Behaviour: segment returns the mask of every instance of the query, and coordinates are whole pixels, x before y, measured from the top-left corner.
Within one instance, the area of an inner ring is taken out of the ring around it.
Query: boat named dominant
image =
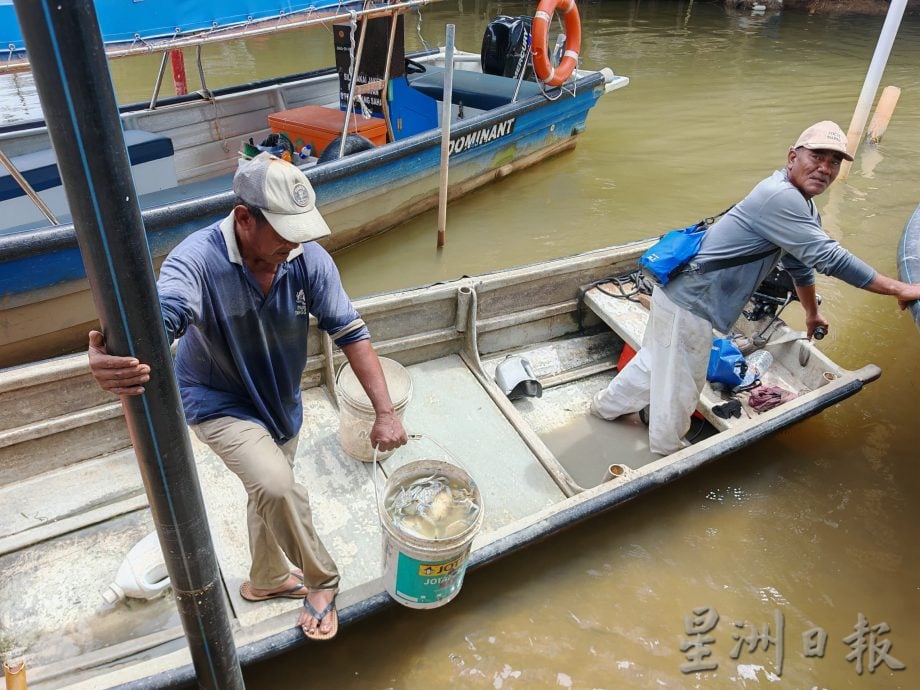
[[[448,155],[453,155],[491,142],[497,139],[510,135],[514,130],[516,118],[512,117],[491,126],[486,126],[474,131],[451,140],[450,142]]]

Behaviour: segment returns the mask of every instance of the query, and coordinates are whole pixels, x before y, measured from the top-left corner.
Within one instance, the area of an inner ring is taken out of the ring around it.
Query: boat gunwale
[[[913,213],[906,223],[898,244],[897,257],[899,276],[903,282],[912,283],[917,282],[920,277],[920,205],[918,205]],[[913,319],[918,328],[920,328],[920,302],[915,301],[908,306]]]

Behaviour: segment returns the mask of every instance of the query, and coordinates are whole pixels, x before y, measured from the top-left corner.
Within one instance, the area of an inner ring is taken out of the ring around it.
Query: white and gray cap
[[[848,140],[842,129],[833,121],[826,120],[815,124],[804,130],[792,148],[794,149],[802,147],[812,150],[830,150],[840,153],[847,161],[853,161],[853,157],[847,150]]]
[[[249,161],[241,161],[233,180],[233,192],[246,204],[261,209],[267,221],[280,236],[290,242],[304,243],[330,234],[330,229],[316,207],[316,195],[308,179],[298,167],[264,151]]]

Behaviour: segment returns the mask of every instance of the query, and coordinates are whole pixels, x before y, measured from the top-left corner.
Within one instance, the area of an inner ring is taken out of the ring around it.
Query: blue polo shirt
[[[268,295],[264,294],[239,253],[232,214],[224,220],[190,235],[169,254],[161,269],[157,285],[166,329],[170,340],[180,337],[176,358],[176,369],[184,410],[189,423],[199,423],[225,415],[261,423],[280,444],[297,436],[302,423],[301,379],[307,360],[307,337],[310,313],[316,317],[319,327],[328,332],[339,346],[369,338],[368,332],[342,286],[338,271],[328,253],[314,241],[300,246],[278,268]]]

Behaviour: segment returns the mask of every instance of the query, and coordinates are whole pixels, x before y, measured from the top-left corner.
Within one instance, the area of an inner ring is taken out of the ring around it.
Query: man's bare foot
[[[301,609],[298,619],[298,623],[307,637],[324,639],[331,636],[337,628],[337,617],[333,608],[319,621],[314,612],[321,615],[332,603],[337,593],[335,589],[323,589],[309,592],[304,600],[312,606],[313,612],[305,608]]]

